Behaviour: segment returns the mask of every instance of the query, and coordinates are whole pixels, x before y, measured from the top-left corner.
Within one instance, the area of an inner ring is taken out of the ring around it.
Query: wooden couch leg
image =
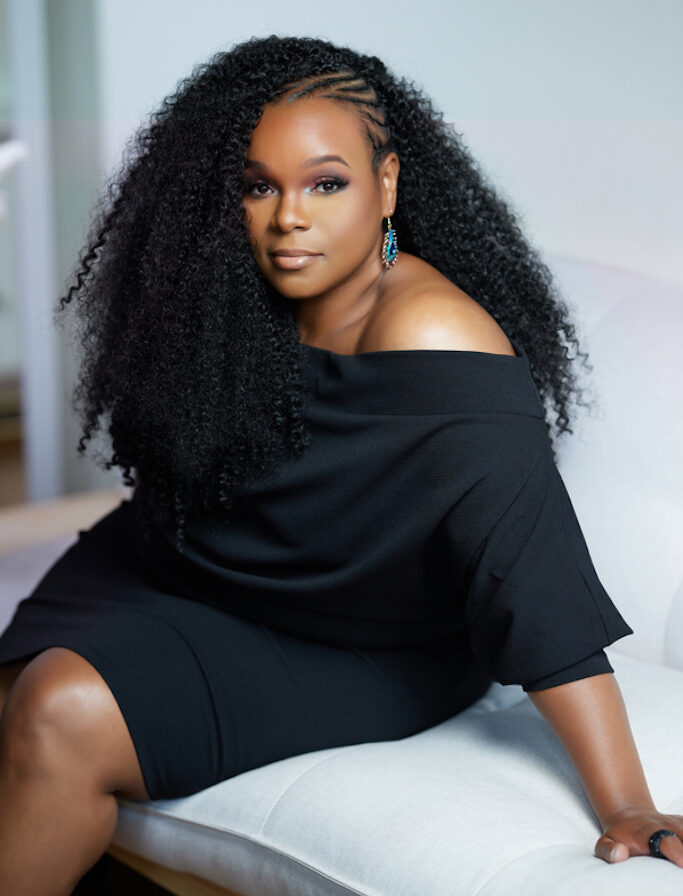
[[[194,875],[169,869],[112,844],[107,851],[113,858],[177,896],[239,896],[241,895]]]

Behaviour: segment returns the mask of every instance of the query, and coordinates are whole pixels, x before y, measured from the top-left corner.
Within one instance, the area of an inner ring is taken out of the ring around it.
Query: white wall
[[[62,405],[64,398],[58,377],[60,345],[50,315],[56,281],[53,191],[53,173],[50,150],[48,57],[42,0],[9,0],[6,10],[8,23],[7,64],[11,94],[11,136],[19,140],[26,149],[26,155],[14,169],[8,220],[11,232],[11,247],[14,264],[11,274],[12,300],[16,302],[20,339],[19,361],[22,398],[22,426],[27,492],[31,500],[53,497],[61,492],[64,438]]]
[[[392,69],[425,89],[461,134],[493,183],[511,203],[531,241],[545,253],[566,254],[683,282],[683,101],[680,87],[683,82],[683,2],[676,0],[465,0],[409,2],[368,0],[322,5],[319,0],[261,0],[260,4],[208,0],[10,0],[16,19],[14,41],[20,59],[28,58],[17,28],[25,29],[40,6],[48,26],[55,188],[41,206],[56,205],[52,222],[56,259],[41,259],[32,272],[41,274],[44,297],[57,298],[80,249],[96,188],[119,162],[125,139],[198,62],[253,35],[292,34],[322,37],[382,57]],[[55,413],[40,419],[40,402],[33,402],[33,419],[46,421],[41,438],[31,438],[32,497],[47,497],[51,487],[38,482],[48,468],[54,483],[62,482],[66,492],[110,485],[121,478],[118,470],[106,474],[76,455],[77,424],[68,403],[75,370],[73,350],[63,344],[61,364],[26,361],[25,369],[40,370],[59,384],[62,404],[50,404]],[[38,358],[43,331],[23,333],[28,357]],[[54,469],[64,446],[63,473]],[[42,37],[33,29],[36,47]]]
[[[45,0],[46,12],[45,23],[49,47],[49,89],[51,113],[50,131],[54,182],[54,217],[56,268],[55,298],[63,296],[74,281],[71,275],[86,234],[96,194],[105,174],[100,136],[101,124],[100,93],[98,86],[99,56],[99,39],[94,26],[95,17],[93,0]],[[87,456],[81,457],[75,450],[83,428],[70,407],[70,399],[76,379],[79,357],[77,336],[70,338],[60,331],[61,353],[58,377],[63,392],[63,438],[64,442],[63,493],[113,486],[121,482],[120,469],[105,472],[91,460],[103,447],[109,455],[108,439],[98,433],[89,445]]]
[[[683,282],[683,52],[683,3],[679,0],[479,0],[367,2],[322,5],[318,0],[285,3],[273,0],[248,5],[218,0],[100,0],[96,5],[100,56],[103,163],[107,169],[118,161],[125,136],[199,61],[252,35],[295,34],[323,37],[382,57],[393,70],[423,86],[457,128],[492,180],[518,211],[530,239],[542,250],[584,257]]]

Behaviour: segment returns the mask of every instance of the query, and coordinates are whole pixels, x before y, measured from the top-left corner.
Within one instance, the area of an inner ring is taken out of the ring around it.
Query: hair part
[[[364,133],[373,150],[372,163],[376,173],[382,159],[394,149],[386,112],[380,103],[373,87],[361,76],[352,71],[343,71],[308,76],[295,82],[284,85],[276,90],[270,102],[275,105],[281,102],[290,103],[308,97],[316,97],[327,98],[343,104],[350,104],[355,115],[365,125]]]

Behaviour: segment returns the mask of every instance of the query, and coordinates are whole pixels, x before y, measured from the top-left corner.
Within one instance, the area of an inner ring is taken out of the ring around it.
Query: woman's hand
[[[667,836],[660,839],[659,850],[666,858],[683,869],[683,816],[662,814],[653,809],[626,808],[618,811],[605,820],[603,834],[598,840],[595,847],[595,855],[610,863],[619,862],[636,855],[649,855],[648,840],[657,830],[669,829],[679,836]]]

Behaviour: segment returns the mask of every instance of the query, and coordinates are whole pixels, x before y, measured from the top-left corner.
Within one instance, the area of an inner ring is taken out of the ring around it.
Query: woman
[[[566,308],[554,294],[551,277],[461,144],[419,90],[389,74],[380,61],[318,40],[274,37],[246,41],[199,68],[157,112],[104,203],[62,311],[76,299],[84,354],[77,394],[84,413],[80,452],[106,414],[113,456],[135,494],[80,537],[46,574],[0,639],[4,702],[0,765],[0,890],[17,894],[67,894],[111,841],[117,798],[177,797],[286,756],[336,745],[404,737],[450,717],[478,699],[493,680],[520,683],[566,745],[603,829],[594,851],[607,862],[656,851],[683,868],[683,817],[658,814],[647,788],[618,687],[603,648],[631,631],[601,587],[553,459],[550,433],[570,431],[568,407],[576,387],[567,346],[579,347]]]

